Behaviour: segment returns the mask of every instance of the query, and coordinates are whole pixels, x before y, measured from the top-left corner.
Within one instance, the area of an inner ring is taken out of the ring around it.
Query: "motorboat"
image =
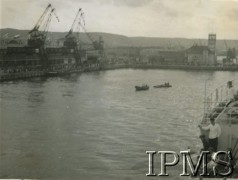
[[[168,83],[164,83],[164,84],[154,86],[154,88],[168,88],[173,86]]]
[[[141,86],[135,86],[136,91],[138,91],[149,90],[149,86],[147,85],[143,85]]]

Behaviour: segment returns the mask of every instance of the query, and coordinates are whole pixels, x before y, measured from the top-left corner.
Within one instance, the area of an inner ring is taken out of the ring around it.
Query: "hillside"
[[[192,46],[194,44],[203,45],[207,45],[207,39],[197,39],[175,38],[171,38],[149,37],[129,37],[121,35],[107,33],[91,32],[92,33],[88,33],[93,39],[98,40],[99,36],[102,36],[105,43],[105,47],[107,48],[122,47],[159,47],[165,49],[169,48],[170,49],[179,49],[188,48]],[[0,33],[1,39],[4,37],[13,38],[14,36],[19,34],[21,38],[26,39],[28,36],[28,30],[23,30],[11,29],[7,28],[9,29],[0,29]],[[48,36],[51,40],[55,40],[60,39],[65,37],[66,33],[67,32],[50,32],[49,31]],[[225,45],[224,40],[219,40],[219,36],[218,35],[217,46],[217,50],[221,51],[225,51],[226,50],[226,46]],[[238,40],[226,40],[227,45],[229,48],[234,47],[238,50]],[[87,33],[79,33],[80,40],[85,43],[90,43],[90,41],[86,34]]]

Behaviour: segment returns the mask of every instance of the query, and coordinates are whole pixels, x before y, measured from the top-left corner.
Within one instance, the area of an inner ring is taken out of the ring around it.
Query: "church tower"
[[[209,55],[208,64],[211,65],[215,65],[216,63],[216,34],[215,34],[212,33],[208,35],[208,45]]]
[[[215,53],[216,49],[216,34],[209,34],[208,39],[208,46],[209,50]]]

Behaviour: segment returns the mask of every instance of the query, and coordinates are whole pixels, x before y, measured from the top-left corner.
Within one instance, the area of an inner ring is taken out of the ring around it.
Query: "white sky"
[[[0,0],[0,6],[1,10],[0,17],[0,28],[32,29],[36,22],[39,18],[48,4],[49,2],[56,8],[56,12],[60,19],[60,23],[57,23],[56,19],[53,17],[50,27],[50,31],[68,31],[79,7],[81,7],[85,13],[86,23],[86,27],[88,31],[97,32],[105,32],[130,36],[165,37],[207,38],[207,34],[211,32],[216,32],[219,39],[238,39],[238,0]]]

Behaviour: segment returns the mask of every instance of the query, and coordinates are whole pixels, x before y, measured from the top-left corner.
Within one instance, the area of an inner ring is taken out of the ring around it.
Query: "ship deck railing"
[[[202,123],[207,123],[210,118],[211,117],[215,117],[213,118],[218,119],[219,115],[221,114],[229,107],[230,103],[238,101],[238,79],[234,79],[234,80],[229,81],[226,83],[219,86],[205,98],[204,107],[204,115],[202,121]]]

